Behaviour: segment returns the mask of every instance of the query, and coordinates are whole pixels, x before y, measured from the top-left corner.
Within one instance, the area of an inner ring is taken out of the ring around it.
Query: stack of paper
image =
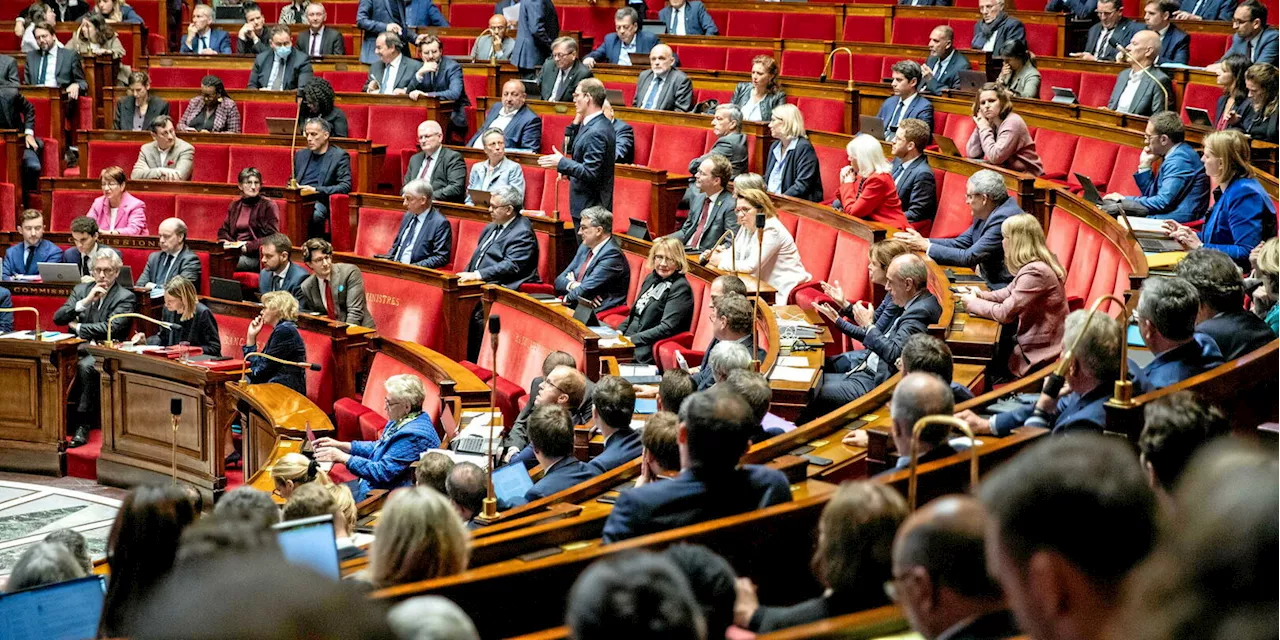
[[[806,383],[812,382],[817,371],[816,369],[784,366],[774,366],[769,375],[769,379],[773,380]]]

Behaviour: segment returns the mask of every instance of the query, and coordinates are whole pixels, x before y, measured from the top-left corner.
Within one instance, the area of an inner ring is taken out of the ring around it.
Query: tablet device
[[[540,89],[540,85],[537,81],[531,80],[520,80],[528,96],[540,97],[541,94]]]
[[[296,122],[293,118],[273,117],[266,117],[265,120],[268,133],[276,135],[295,135]]]
[[[935,134],[933,138],[941,153],[954,157],[963,157],[953,140],[948,137],[939,134]]]
[[[629,218],[629,226],[626,235],[642,240],[651,240],[647,225],[644,221],[640,221],[633,218]]]
[[[634,413],[640,415],[649,415],[657,412],[657,400],[653,398],[636,398],[634,408]]]
[[[42,262],[37,264],[38,269],[38,273],[44,283],[67,284],[79,284],[81,276],[79,270],[79,265],[70,263],[50,263]]]
[[[105,576],[95,575],[0,595],[0,637],[10,640],[80,640],[97,637],[98,620],[103,610],[106,583]]]
[[[287,562],[294,565],[309,568],[333,580],[340,579],[339,564],[336,540],[332,515],[325,515],[289,521],[274,525],[277,535],[277,540]]]
[[[968,92],[976,92],[988,81],[985,73],[981,71],[966,70],[959,72],[957,90]]]
[[[1051,102],[1063,104],[1077,104],[1077,97],[1073,90],[1069,88],[1059,87],[1052,87],[1052,95]]]
[[[663,35],[667,33],[667,26],[662,20],[644,20],[642,24],[641,30],[656,35]]]
[[[468,191],[474,206],[484,208],[488,208],[490,204],[490,200],[491,192],[482,190],[469,188]]]
[[[504,466],[492,472],[492,481],[495,495],[500,505],[510,505],[514,501],[523,501],[524,495],[534,485],[528,471],[523,464],[516,463]]]
[[[598,324],[594,314],[594,309],[582,304],[580,302],[574,307],[573,317],[584,325],[591,326]]]
[[[1191,123],[1202,126],[1212,127],[1212,120],[1207,110],[1194,107],[1186,106],[1185,111]]]
[[[606,98],[609,103],[615,106],[627,106],[623,92],[617,89],[606,89]],[[647,59],[645,63],[647,65]]]
[[[211,276],[209,280],[210,284],[210,294],[212,297],[230,301],[239,302],[243,302],[243,292],[240,284],[237,280],[214,277]]]
[[[132,269],[130,266],[126,265],[121,267],[121,269],[117,278],[117,283],[124,288],[132,288],[135,284]]]
[[[860,132],[871,136],[881,141],[885,140],[885,124],[883,120],[876,116],[864,115],[860,115],[859,120]]]
[[[1073,173],[1082,186],[1083,190],[1083,194],[1086,200],[1096,205],[1103,205],[1103,200],[1091,178],[1080,173]]]
[[[1141,335],[1139,328],[1136,324],[1129,324],[1127,330],[1127,345],[1134,347],[1146,347],[1145,342]]]

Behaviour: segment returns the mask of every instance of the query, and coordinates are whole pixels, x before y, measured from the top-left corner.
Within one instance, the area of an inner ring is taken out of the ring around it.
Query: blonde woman
[[[306,362],[306,346],[296,326],[298,310],[297,300],[288,291],[275,291],[264,294],[261,299],[262,307],[260,314],[248,326],[243,351],[245,355],[258,351],[257,342],[258,335],[265,326],[275,327],[261,352],[289,362]],[[300,367],[285,365],[260,357],[247,359],[248,381],[253,384],[266,383],[278,383],[306,396],[306,384],[304,370]]]
[[[168,347],[174,346],[184,342],[194,347],[200,347],[204,355],[215,356],[223,355],[219,332],[215,316],[207,306],[199,302],[194,284],[184,276],[174,276],[164,286],[164,310],[162,314],[162,320],[178,326],[171,329],[162,329],[155,335],[147,338],[140,332],[133,337],[135,342],[145,339],[147,344]]]
[[[787,300],[793,288],[810,280],[811,276],[804,268],[793,237],[778,218],[769,195],[759,190],[747,189],[736,192],[737,202],[735,211],[739,228],[733,248],[718,247],[705,255],[708,264],[725,271],[734,271],[759,277],[777,290],[778,301]],[[762,247],[757,236],[757,218],[762,213],[765,217]]]
[[[653,364],[652,344],[690,329],[693,317],[693,294],[686,276],[688,265],[681,242],[673,237],[663,237],[654,242],[645,265],[650,272],[643,282],[629,315],[618,327],[618,331],[629,338],[635,346],[635,361],[640,364]]]
[[[1263,318],[1273,333],[1280,333],[1280,304],[1276,304],[1280,290],[1280,253],[1277,238],[1272,237],[1254,249],[1250,255],[1250,261],[1253,266],[1252,277],[1262,283],[1250,293],[1254,313]]]
[[[961,298],[969,314],[992,319],[1003,324],[1018,323],[1008,360],[1008,371],[1014,377],[1022,377],[1035,367],[1056,359],[1060,354],[1065,321],[1068,311],[1064,286],[1065,270],[1047,246],[1044,234],[1037,220],[1030,214],[1019,214],[1006,219],[1001,227],[1002,240],[1006,269],[1015,276],[1007,287],[992,291],[980,291],[972,287],[966,288]]]
[[[764,177],[768,192],[819,202],[823,195],[819,161],[813,146],[808,140],[803,116],[798,108],[789,104],[782,104],[773,108],[769,124],[770,135],[776,140],[766,158]]]
[[[397,490],[388,498],[379,519],[377,536],[371,549],[371,577],[375,586],[381,588],[460,573],[466,569],[470,552],[467,533],[460,518],[448,499],[433,489],[426,487],[411,487]]]
[[[853,217],[884,223],[899,229],[906,229],[908,225],[891,171],[891,165],[886,159],[880,142],[870,135],[860,134],[850,140],[846,148],[849,165],[841,169],[839,195],[832,206]]]

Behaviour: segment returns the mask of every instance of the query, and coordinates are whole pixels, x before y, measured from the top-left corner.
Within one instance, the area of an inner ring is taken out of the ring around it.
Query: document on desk
[[[52,331],[43,331],[41,337],[42,340],[48,342],[56,342],[75,337],[74,335],[67,333]],[[0,336],[0,339],[34,340],[35,336],[33,330],[16,331]]]
[[[1164,220],[1162,219],[1132,216],[1127,219],[1134,232],[1155,235],[1161,237],[1169,237],[1169,235],[1164,229]]]
[[[769,379],[779,381],[785,381],[803,383],[808,383],[812,382],[818,370],[811,368],[804,368],[784,366],[775,366],[770,373]]]
[[[776,365],[778,367],[803,368],[811,368],[809,360],[802,356],[781,356],[777,358]]]

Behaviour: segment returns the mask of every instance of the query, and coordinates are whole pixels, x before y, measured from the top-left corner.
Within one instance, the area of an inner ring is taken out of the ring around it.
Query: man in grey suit
[[[403,45],[400,37],[389,32],[378,35],[375,47],[377,58],[370,66],[369,76],[363,88],[365,92],[376,94],[407,94],[408,90],[421,66],[420,62],[401,53]]]
[[[1135,33],[1126,49],[1131,67],[1119,73],[1107,109],[1135,115],[1148,116],[1163,111],[1176,109],[1173,86],[1168,76],[1154,65],[1160,50],[1161,37],[1155,32],[1147,30]]]
[[[186,181],[191,180],[195,154],[194,146],[177,138],[175,126],[170,116],[164,115],[154,119],[150,127],[153,141],[142,146],[131,173],[131,179],[138,180]]]
[[[187,227],[183,220],[173,217],[161,222],[158,228],[159,250],[149,256],[142,273],[136,280],[140,288],[150,291],[153,298],[163,295],[167,282],[174,276],[181,275],[199,288],[201,281],[202,265],[197,255],[186,246]]]
[[[417,178],[429,182],[432,188],[435,200],[448,202],[463,203],[466,197],[467,169],[462,156],[457,152],[442,146],[443,131],[437,121],[424,121],[418,125],[417,136],[421,151],[411,156],[404,180],[404,185]]]
[[[313,273],[303,281],[300,288],[300,302],[304,311],[322,314],[337,321],[369,328],[375,328],[375,324],[366,302],[365,287],[360,269],[353,264],[333,263],[333,246],[322,238],[310,238],[303,246],[303,258]]]
[[[345,55],[345,44],[342,34],[335,29],[324,28],[327,16],[324,6],[318,2],[313,2],[307,5],[305,12],[305,19],[309,28],[299,33],[297,40],[297,48],[312,58],[337,55]]]
[[[682,112],[691,112],[693,107],[693,90],[692,83],[684,72],[674,68],[674,55],[670,47],[664,44],[657,44],[650,51],[650,69],[640,73],[637,84],[637,91],[633,99],[633,106],[647,109]]]
[[[73,103],[88,89],[80,57],[72,50],[58,46],[56,37],[48,24],[39,24],[32,30],[37,44],[37,49],[28,53],[25,71],[27,85],[47,86],[62,89]]]
[[[15,59],[9,55],[0,54],[0,86],[18,86],[19,82],[17,65]]]
[[[735,214],[736,199],[726,189],[729,183],[732,167],[724,156],[712,153],[703,160],[695,173],[696,192],[690,198],[689,214],[684,224],[671,236],[680,240],[688,253],[700,253],[714,248],[726,231],[737,232],[739,226]]]
[[[477,38],[471,50],[471,56],[475,61],[480,62],[491,60],[508,60],[514,50],[515,40],[507,36],[508,28],[508,23],[506,19],[500,12],[490,17],[488,23],[488,29],[493,35],[483,35]]]
[[[714,154],[726,157],[731,165],[731,178],[747,171],[748,153],[746,146],[746,137],[741,131],[743,117],[740,107],[731,103],[717,105],[713,116],[712,129],[718,138],[708,153],[690,160],[689,174],[696,173],[703,160]]]
[[[307,85],[314,77],[310,58],[304,52],[293,46],[289,27],[284,25],[275,25],[269,30],[270,48],[256,56],[247,87],[253,89],[279,91],[292,91]]]
[[[543,63],[539,78],[541,99],[554,102],[570,102],[574,91],[580,81],[594,76],[592,71],[579,60],[578,43],[571,37],[561,37],[556,39],[552,46],[552,55]]]

